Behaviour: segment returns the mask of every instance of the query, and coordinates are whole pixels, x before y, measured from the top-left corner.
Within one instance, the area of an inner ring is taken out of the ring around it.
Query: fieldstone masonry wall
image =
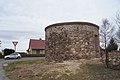
[[[46,55],[46,59],[50,61],[59,61],[75,59],[75,60],[78,59],[84,58],[88,59],[98,57],[99,53],[99,27],[96,25],[91,23],[83,22],[70,22],[66,23],[60,23],[51,25],[45,28],[47,29],[45,29],[46,35],[46,49],[45,51]]]

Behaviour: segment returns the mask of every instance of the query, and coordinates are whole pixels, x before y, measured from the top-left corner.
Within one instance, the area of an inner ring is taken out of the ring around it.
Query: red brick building
[[[30,39],[28,51],[29,54],[45,54],[45,40],[39,39]]]

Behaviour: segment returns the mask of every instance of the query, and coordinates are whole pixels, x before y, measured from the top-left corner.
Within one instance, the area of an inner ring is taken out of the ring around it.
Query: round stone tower
[[[45,32],[46,46],[45,50],[46,58],[47,60],[52,61],[59,61],[68,60],[75,59],[73,60],[80,59],[84,59],[82,58],[87,59],[94,58],[99,56],[99,49],[100,51],[99,44],[99,26],[96,25],[92,23],[86,22],[65,22],[63,23],[58,23],[50,25],[45,28]]]

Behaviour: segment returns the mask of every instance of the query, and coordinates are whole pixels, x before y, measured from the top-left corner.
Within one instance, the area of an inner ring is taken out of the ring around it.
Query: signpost
[[[0,53],[1,51],[1,39],[0,41]]]
[[[13,43],[15,50],[16,53],[16,45],[19,43],[16,41],[11,42]]]
[[[0,48],[1,46],[1,39],[0,41]]]
[[[14,49],[16,53],[16,46],[18,43],[18,41],[14,41],[12,42],[13,44],[15,49]],[[15,66],[15,62],[13,65]]]

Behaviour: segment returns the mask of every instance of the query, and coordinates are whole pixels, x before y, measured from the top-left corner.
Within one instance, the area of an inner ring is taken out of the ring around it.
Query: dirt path
[[[3,64],[4,62],[1,58],[0,60],[0,80],[9,80],[5,75],[3,68]]]

